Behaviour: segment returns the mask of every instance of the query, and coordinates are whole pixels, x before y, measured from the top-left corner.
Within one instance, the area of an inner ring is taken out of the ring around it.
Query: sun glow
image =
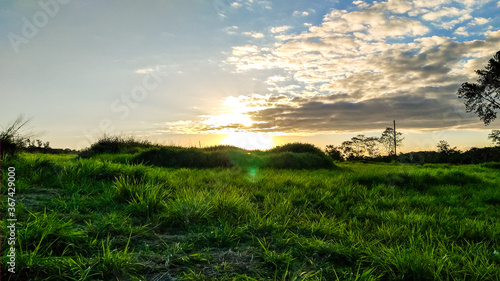
[[[249,132],[236,132],[228,134],[225,138],[220,141],[220,144],[225,145],[231,145],[250,150],[264,150],[272,148],[275,144],[274,138],[269,134]]]
[[[258,121],[252,120],[252,112],[269,108],[266,104],[267,96],[256,95],[249,99],[243,96],[236,97],[230,96],[225,98],[222,103],[222,107],[218,111],[218,113],[211,115],[204,115],[204,120],[202,124],[220,129],[225,128],[251,128],[254,124],[261,123],[266,123],[263,121]]]

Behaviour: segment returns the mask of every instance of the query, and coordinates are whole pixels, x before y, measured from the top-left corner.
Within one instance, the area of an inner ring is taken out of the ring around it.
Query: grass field
[[[2,258],[1,280],[337,280],[500,280],[500,163],[455,166],[446,164],[423,165],[339,163],[331,169],[293,170],[252,167],[203,169],[169,168],[129,164],[127,156],[118,154],[82,159],[74,155],[23,154],[16,158],[4,158],[2,162]],[[7,183],[7,169],[11,166],[16,168],[16,216],[18,220],[16,242],[16,275],[7,272]]]

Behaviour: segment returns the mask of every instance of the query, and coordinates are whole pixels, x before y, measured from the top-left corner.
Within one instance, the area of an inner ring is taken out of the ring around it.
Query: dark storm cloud
[[[472,124],[477,121],[473,116],[463,113],[463,108],[455,106],[447,101],[433,98],[425,98],[413,95],[403,95],[397,96],[376,98],[358,102],[339,101],[334,103],[314,102],[306,102],[296,107],[289,105],[281,105],[255,112],[252,116],[252,120],[263,123],[257,123],[250,127],[258,130],[289,131],[320,132],[329,131],[355,131],[381,129],[391,125],[392,120],[396,119],[407,129],[432,129],[447,128]]]

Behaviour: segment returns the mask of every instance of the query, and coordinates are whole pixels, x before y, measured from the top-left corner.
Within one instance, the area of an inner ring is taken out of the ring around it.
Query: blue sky
[[[103,134],[125,134],[160,142],[179,145],[216,144],[227,135],[233,135],[232,142],[266,142],[268,136],[274,136],[277,143],[296,140],[312,142],[318,145],[337,144],[357,134],[378,135],[396,119],[401,130],[406,136],[404,150],[432,149],[441,138],[460,148],[489,145],[487,134],[498,127],[498,120],[486,128],[474,114],[465,113],[465,108],[455,93],[462,82],[475,81],[474,70],[482,68],[500,48],[500,2],[467,0],[371,1],[274,1],[252,0],[116,1],[83,1],[73,0],[11,1],[0,2],[0,84],[2,88],[0,124],[5,126],[21,113],[33,118],[33,129],[46,132],[42,138],[55,147],[83,148]]]

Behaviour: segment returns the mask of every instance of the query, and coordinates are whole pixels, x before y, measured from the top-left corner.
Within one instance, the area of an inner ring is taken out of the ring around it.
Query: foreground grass
[[[99,159],[78,159],[73,156],[50,156],[38,154],[23,154],[17,159],[5,159],[2,163],[2,187],[6,186],[6,167],[15,166],[17,173],[16,213],[18,220],[16,274],[11,276],[6,270],[7,223],[2,220],[2,277],[6,280],[421,280],[500,280],[500,173],[497,164],[469,165],[463,166],[441,165],[360,164],[344,163],[334,170],[276,170],[253,167],[225,169],[171,169],[128,164]],[[6,213],[6,188],[2,188],[2,214]]]

